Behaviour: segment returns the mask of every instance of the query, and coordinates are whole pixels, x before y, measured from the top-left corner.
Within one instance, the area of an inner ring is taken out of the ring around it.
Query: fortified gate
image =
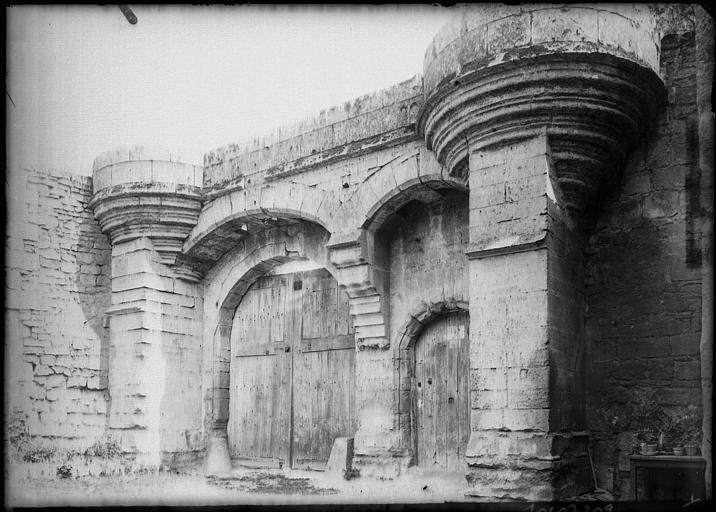
[[[597,354],[585,344],[586,291],[601,286],[584,272],[596,220],[617,201],[622,173],[669,107],[658,19],[647,6],[489,5],[468,8],[437,34],[424,56],[424,75],[357,99],[267,137],[210,151],[201,167],[182,163],[171,153],[144,147],[111,152],[95,159],[90,207],[111,244],[111,299],[106,314],[109,335],[107,429],[120,434],[125,448],[158,463],[177,461],[185,454],[205,454],[204,464],[211,472],[248,462],[265,466],[324,469],[338,438],[353,438],[353,466],[362,477],[396,477],[412,466],[464,473],[475,496],[550,499],[575,495],[592,487],[587,448],[589,441],[589,375]]]

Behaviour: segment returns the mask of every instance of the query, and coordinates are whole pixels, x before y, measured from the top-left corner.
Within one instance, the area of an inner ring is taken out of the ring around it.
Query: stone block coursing
[[[5,251],[6,261],[5,332],[6,376],[5,381],[6,413],[18,410],[25,414],[31,436],[55,439],[60,445],[87,446],[103,433],[108,405],[107,394],[108,333],[103,319],[110,299],[110,245],[87,207],[92,191],[91,178],[55,172],[50,173],[31,169],[12,169],[7,175],[7,205],[10,221],[7,225]]]
[[[354,467],[363,477],[395,478],[419,458],[410,456],[416,428],[410,347],[425,326],[442,315],[469,310],[469,323],[459,327],[469,334],[469,412],[460,417],[460,432],[469,434],[466,451],[460,452],[471,495],[493,499],[551,499],[572,496],[592,485],[586,447],[592,446],[599,483],[624,500],[630,497],[626,473],[639,426],[630,421],[631,401],[640,388],[656,389],[661,405],[678,415],[688,403],[700,404],[708,335],[702,335],[710,304],[702,275],[702,208],[709,177],[703,166],[703,87],[698,87],[694,37],[682,19],[658,20],[653,6],[490,6],[464,13],[437,35],[425,58],[425,75],[355,100],[269,136],[207,152],[203,168],[180,163],[172,153],[155,153],[133,148],[100,156],[95,163],[93,209],[112,242],[112,252],[87,208],[90,180],[28,171],[11,175],[13,221],[6,240],[8,297],[6,317],[11,374],[6,392],[14,407],[29,414],[34,434],[76,442],[107,429],[121,434],[123,448],[176,467],[198,459],[207,445],[210,470],[229,465],[226,423],[238,398],[231,389],[231,328],[235,309],[255,279],[289,260],[310,259],[329,270],[348,297],[356,341]],[[675,27],[686,28],[683,35],[660,36]]]
[[[394,427],[403,432],[403,442],[409,446],[410,410],[410,381],[412,370],[413,345],[420,332],[406,332],[408,324],[420,328],[431,319],[430,308],[440,304],[467,304],[467,259],[464,254],[468,243],[467,219],[468,215],[468,200],[464,192],[443,190],[443,199],[428,204],[418,201],[409,203],[394,214],[401,219],[399,226],[380,235],[390,247],[390,313],[391,347],[395,368],[391,385],[394,393]],[[409,338],[410,346],[404,341]]]
[[[113,248],[113,288],[110,324],[111,336],[110,348],[112,357],[109,374],[112,402],[109,427],[122,435],[123,447],[130,451],[160,451],[162,459],[173,460],[177,453],[191,454],[203,448],[200,391],[201,345],[195,342],[201,335],[199,318],[204,309],[200,286],[177,279],[169,267],[161,263],[161,258],[148,238],[140,238],[133,241],[116,244]],[[156,442],[156,435],[162,441]]]
[[[323,167],[337,161],[375,151],[414,138],[414,126],[418,110],[422,103],[422,77],[415,77],[390,88],[370,94],[322,112],[316,117],[279,130],[272,134],[239,144],[235,144],[212,151],[205,155],[204,191],[210,196],[238,187],[242,188],[290,176],[317,166]]]
[[[694,99],[696,85],[693,33],[667,36],[662,42],[661,72],[669,92],[669,101],[657,124],[638,150],[633,153],[623,175],[620,187],[614,186],[606,192],[586,250],[586,306],[585,321],[587,352],[587,421],[595,441],[595,460],[599,471],[616,474],[614,492],[623,498],[628,498],[628,456],[633,450],[636,425],[629,425],[630,404],[638,388],[656,389],[659,402],[669,411],[678,414],[689,404],[701,405],[700,368],[698,358],[701,323],[701,266],[694,263],[700,249],[694,245],[700,235],[695,225],[699,203],[691,198],[690,188],[698,187],[697,109]]]

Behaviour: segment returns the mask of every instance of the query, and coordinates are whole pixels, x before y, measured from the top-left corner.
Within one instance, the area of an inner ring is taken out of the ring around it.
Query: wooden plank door
[[[292,361],[291,323],[292,316],[289,291],[291,275],[263,276],[250,287],[236,310],[231,337],[230,397],[230,415],[227,429],[232,457],[241,463],[260,466],[281,467],[290,461],[290,428]]]
[[[464,456],[469,436],[469,340],[468,336],[469,316],[462,312],[441,317],[427,325],[415,343],[415,387],[413,391],[416,397],[415,404],[417,460],[420,466],[451,470],[462,470],[465,464]]]
[[[329,457],[335,438],[351,436],[355,433],[355,353],[354,332],[348,308],[348,297],[335,280],[325,269],[294,273],[294,311],[299,322],[295,327],[300,334],[300,344],[294,356],[293,453],[293,468],[323,470]]]
[[[259,278],[248,290],[237,309],[232,330],[230,382],[230,417],[228,427],[230,450],[235,461],[244,465],[278,467],[287,466],[323,470],[329,457],[335,437],[352,436],[356,430],[355,407],[355,343],[347,296],[334,279],[325,269]]]

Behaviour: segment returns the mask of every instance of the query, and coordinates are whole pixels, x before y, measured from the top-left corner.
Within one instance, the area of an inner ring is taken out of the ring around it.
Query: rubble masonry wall
[[[14,169],[6,174],[7,215],[5,255],[6,270],[5,321],[5,383],[6,415],[18,410],[24,416],[31,435],[62,445],[87,446],[104,432],[108,405],[107,384],[108,332],[103,317],[110,303],[110,245],[87,206],[92,193],[91,178],[66,173],[37,171],[32,169]]]

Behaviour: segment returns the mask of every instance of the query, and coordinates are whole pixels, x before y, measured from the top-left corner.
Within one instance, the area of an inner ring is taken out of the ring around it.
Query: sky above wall
[[[6,97],[9,165],[90,175],[93,161],[97,154],[126,145],[159,145],[178,152],[186,162],[201,163],[205,151],[269,132],[274,128],[312,116],[319,111],[421,74],[424,53],[436,32],[455,13],[452,9],[423,5],[340,7],[277,7],[259,6],[209,7],[132,5],[139,22],[131,26],[117,6],[19,6],[8,8],[7,92]]]

